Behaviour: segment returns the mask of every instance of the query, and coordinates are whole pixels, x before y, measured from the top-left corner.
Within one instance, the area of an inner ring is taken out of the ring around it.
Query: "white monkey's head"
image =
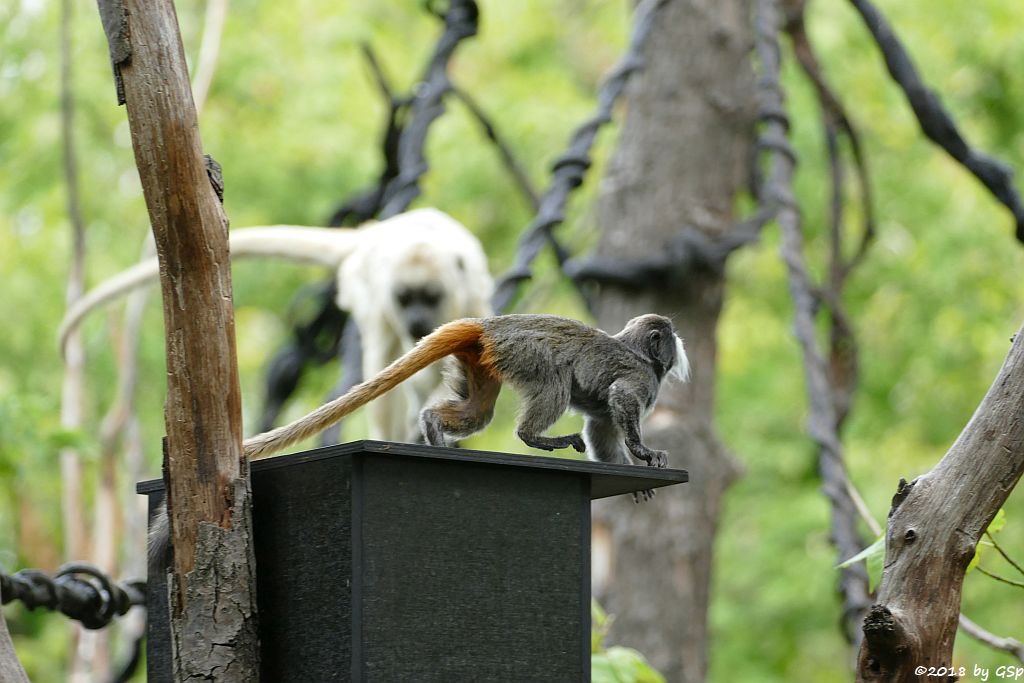
[[[409,345],[445,322],[464,317],[478,317],[490,314],[489,301],[493,285],[483,250],[478,240],[462,225],[442,212],[431,209],[419,209],[364,228],[366,236],[358,248],[344,263],[339,274],[339,306],[350,311],[361,329],[377,326],[383,321]]]
[[[415,341],[425,336],[444,323],[463,315],[465,283],[461,281],[459,270],[463,267],[460,256],[429,242],[418,242],[398,247],[394,267],[389,299],[393,309],[394,321],[404,334]]]

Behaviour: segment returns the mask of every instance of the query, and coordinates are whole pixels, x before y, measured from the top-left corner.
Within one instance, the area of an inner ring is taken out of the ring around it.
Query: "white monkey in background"
[[[490,305],[493,283],[480,241],[456,220],[436,209],[418,209],[354,229],[289,226],[242,228],[230,231],[231,257],[254,256],[278,257],[335,268],[337,280],[337,305],[350,313],[361,334],[363,377],[374,377],[392,361],[410,351],[418,340],[442,324],[462,317],[485,317],[492,314]],[[418,433],[416,419],[429,398],[442,384],[439,368],[429,367],[416,375],[398,392],[393,392],[367,405],[369,438],[398,441],[413,440]],[[158,277],[156,258],[142,262],[102,283],[72,305],[61,324],[59,335],[62,351],[68,335],[90,311]]]
[[[361,334],[363,378],[373,377],[393,361],[411,350],[417,341],[444,323],[460,318],[491,314],[490,300],[493,284],[481,244],[466,228],[442,212],[429,208],[401,215],[410,218],[399,226],[389,226],[387,220],[360,229],[365,235],[359,247],[344,260],[338,272],[338,307],[350,313]],[[403,386],[403,390],[367,406],[370,438],[397,441],[415,440],[418,436],[418,416],[430,396],[442,386],[441,370],[436,367],[424,369]]]

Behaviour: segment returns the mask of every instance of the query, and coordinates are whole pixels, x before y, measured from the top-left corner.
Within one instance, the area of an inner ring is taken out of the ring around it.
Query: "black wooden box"
[[[522,683],[590,681],[590,500],[688,481],[686,471],[371,441],[362,441],[253,462],[252,468],[253,510],[263,682],[313,683],[322,681],[448,683],[475,681]],[[165,575],[148,577],[148,681],[171,681]],[[151,511],[163,496],[163,481],[140,482],[136,490],[149,496]]]

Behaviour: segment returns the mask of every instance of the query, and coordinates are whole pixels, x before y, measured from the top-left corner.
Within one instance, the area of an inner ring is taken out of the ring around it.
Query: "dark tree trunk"
[[[901,683],[937,680],[914,672],[918,667],[950,667],[959,614],[964,572],[983,533],[1024,473],[1024,330],[1022,326],[1002,368],[976,412],[946,455],[930,472],[908,484],[902,481],[894,498],[887,526],[885,566],[876,601],[864,622],[864,638],[858,661],[858,681]]]
[[[255,569],[251,543],[248,464],[241,451],[241,402],[236,357],[226,219],[204,160],[174,5],[171,0],[100,0],[100,8],[128,115],[135,155],[159,257],[164,310],[168,381],[165,417],[167,434],[166,473],[174,554],[170,604],[176,680],[252,681],[259,679],[255,597]]]
[[[714,431],[713,418],[717,342],[716,331],[726,285],[722,268],[697,268],[642,291],[603,287],[597,301],[598,326],[617,331],[629,317],[654,311],[671,316],[685,340],[693,371],[689,385],[665,385],[659,405],[645,424],[645,440],[653,447],[670,451],[670,466],[689,469],[692,483],[662,492],[651,502],[612,501],[595,510],[595,593],[615,619],[610,640],[637,648],[672,682],[703,681],[707,668],[707,614],[713,545],[722,494],[739,470]],[[694,230],[713,240],[735,229],[734,201],[747,175],[753,137],[753,82],[750,53],[752,43],[749,2],[742,0],[677,0],[666,4],[646,46],[646,68],[631,85],[628,114],[601,192],[599,216],[603,231],[597,255],[607,258],[633,259],[654,256],[681,230]],[[600,576],[607,570],[607,587]]]

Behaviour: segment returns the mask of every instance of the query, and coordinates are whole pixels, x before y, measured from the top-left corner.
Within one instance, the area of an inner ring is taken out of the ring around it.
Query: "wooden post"
[[[236,357],[226,218],[205,164],[173,0],[98,0],[109,44],[120,101],[126,104],[135,155],[159,257],[165,324],[168,384],[165,412],[167,444],[165,465],[174,556],[169,585],[175,680],[257,681],[258,661],[255,597],[255,568],[252,551],[248,464],[242,455],[240,394]]]

